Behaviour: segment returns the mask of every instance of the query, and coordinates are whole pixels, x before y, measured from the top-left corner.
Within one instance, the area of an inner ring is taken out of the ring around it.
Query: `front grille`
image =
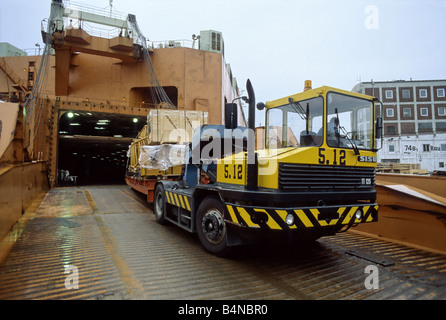
[[[375,168],[353,167],[325,166],[279,163],[279,189],[285,190],[306,191],[363,190],[368,190],[375,186]]]

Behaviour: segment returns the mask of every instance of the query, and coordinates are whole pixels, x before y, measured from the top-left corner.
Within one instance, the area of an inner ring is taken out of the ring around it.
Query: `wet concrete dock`
[[[313,246],[306,248],[290,248],[284,245],[277,247],[248,247],[232,258],[218,258],[207,253],[202,249],[196,236],[173,226],[162,226],[156,223],[150,207],[140,195],[126,186],[93,186],[84,187],[57,188],[50,190],[25,222],[19,223],[10,238],[16,237],[9,253],[0,264],[0,299],[192,299],[224,299],[243,300],[248,299],[289,300],[312,299],[423,299],[446,299],[446,256],[417,249],[352,232],[319,239]]]

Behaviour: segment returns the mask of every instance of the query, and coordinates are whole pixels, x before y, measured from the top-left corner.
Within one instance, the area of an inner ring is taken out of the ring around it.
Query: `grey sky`
[[[327,85],[349,90],[361,80],[366,81],[373,79],[377,81],[401,79],[405,80],[446,79],[446,0],[417,1],[413,0],[309,0],[305,1],[287,0],[113,0],[113,7],[120,12],[135,14],[140,27],[147,38],[157,40],[191,39],[191,35],[209,29],[222,31],[225,43],[225,60],[230,64],[241,88],[245,87],[246,78],[250,78],[254,86],[258,101],[271,100],[302,91],[306,79],[313,80],[313,87]],[[51,0],[0,0],[0,42],[8,42],[22,49],[33,48],[36,42],[42,43],[40,32],[40,21],[49,16]],[[103,8],[109,7],[109,0],[77,0],[76,2]]]

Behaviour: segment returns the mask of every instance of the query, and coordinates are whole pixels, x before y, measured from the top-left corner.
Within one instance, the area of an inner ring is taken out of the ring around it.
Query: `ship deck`
[[[208,254],[201,247],[197,237],[179,228],[157,224],[151,208],[144,197],[126,185],[54,188],[39,197],[3,242],[4,258],[0,265],[0,299],[39,299],[132,300],[136,299],[191,300],[227,299],[232,300],[312,300],[403,299],[446,300],[446,255],[432,252],[353,231],[319,239],[313,246],[302,248],[290,247],[284,244],[245,247],[233,257],[223,259]],[[377,289],[366,285],[369,266],[375,266],[379,272]],[[73,289],[71,279],[73,267],[78,271],[78,287]]]

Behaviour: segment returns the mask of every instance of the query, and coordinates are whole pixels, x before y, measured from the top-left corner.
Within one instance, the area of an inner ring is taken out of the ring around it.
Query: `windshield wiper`
[[[340,145],[340,141],[341,135],[339,131],[341,131],[351,144],[354,151],[355,155],[359,155],[360,154],[357,146],[355,142],[349,137],[348,133],[344,127],[340,125],[338,110],[336,107],[335,110],[336,117],[335,124],[335,136],[337,137],[338,141],[338,148]]]
[[[334,127],[335,137],[337,138],[338,144],[338,148],[340,145],[340,131],[339,133],[340,124],[338,110],[339,109],[335,108],[336,119],[335,120]]]
[[[355,142],[350,138],[348,133],[344,127],[340,126],[338,127],[344,132],[342,132],[351,144],[354,151],[355,155],[360,155],[359,150]]]
[[[296,112],[297,113],[298,113],[302,120],[304,120],[306,124],[306,133],[308,136],[309,132],[309,124],[308,120],[309,116],[309,103],[307,102],[306,108],[306,112],[304,109],[300,104],[298,101],[294,101],[290,96],[288,99],[289,104],[293,107]]]
[[[290,96],[288,99],[289,104],[295,109],[295,110],[300,116],[303,120],[307,120],[308,118],[308,105],[307,107],[307,111],[306,113],[303,107],[302,107],[298,101],[294,101]]]

